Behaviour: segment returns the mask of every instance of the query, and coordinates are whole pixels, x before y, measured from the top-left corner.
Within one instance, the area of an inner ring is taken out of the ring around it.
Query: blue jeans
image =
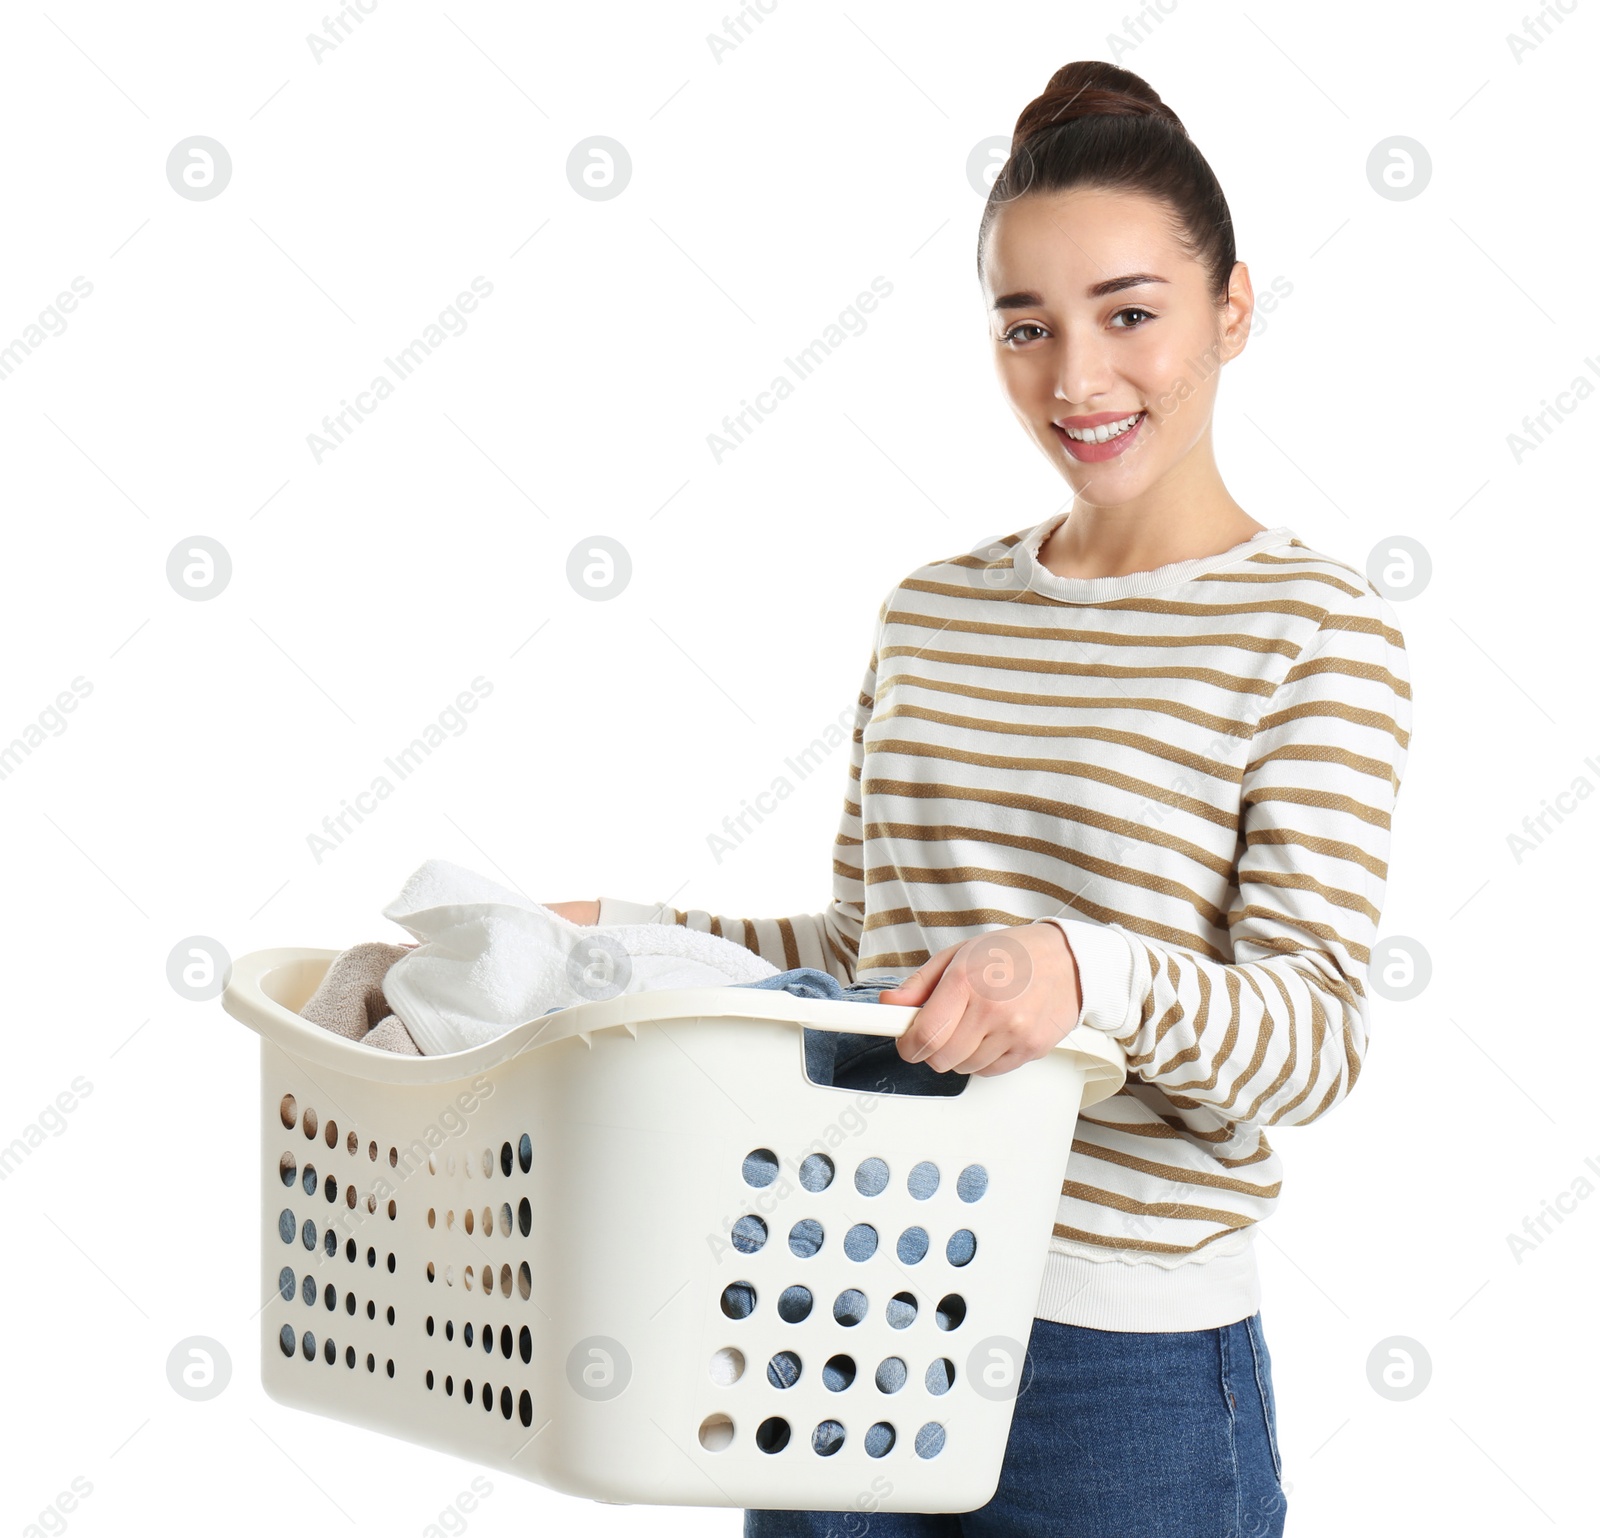
[[[1104,1331],[1035,1318],[998,1486],[990,1502],[972,1512],[948,1515],[860,1511],[818,1512],[747,1510],[744,1538],[1169,1538],[1281,1538],[1286,1517],[1269,1357],[1259,1313],[1219,1328],[1171,1332]]]

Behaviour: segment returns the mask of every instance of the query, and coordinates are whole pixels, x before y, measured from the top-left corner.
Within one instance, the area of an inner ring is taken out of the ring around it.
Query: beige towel
[[[299,1013],[313,1023],[343,1037],[377,1049],[409,1055],[422,1055],[400,1018],[393,1013],[383,993],[383,977],[393,963],[416,947],[412,944],[392,944],[384,942],[361,942],[334,957],[320,984]]]

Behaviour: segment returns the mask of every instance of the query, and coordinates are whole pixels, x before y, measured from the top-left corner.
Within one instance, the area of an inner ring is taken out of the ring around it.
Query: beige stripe
[[[1155,679],[1201,683],[1242,694],[1270,696],[1275,688],[1272,680],[1246,678],[1217,669],[1174,666],[1131,666],[1078,662],[1055,658],[933,651],[909,646],[886,646],[880,654],[885,658],[916,656],[925,661],[966,668],[979,672],[1012,672],[1051,676],[1083,676],[1109,679]],[[1121,703],[1113,699],[1095,700],[1098,708]]]
[[[1100,741],[1147,754],[1237,786],[1241,780],[1241,770],[1230,764],[1188,751],[1164,740],[1137,733],[1068,722],[1063,724],[1007,720],[943,712],[919,705],[899,703],[875,717],[877,723],[899,718],[920,719],[970,733],[990,732],[1003,735]],[[1374,772],[1386,778],[1388,769],[1376,760],[1366,760],[1377,766]]]
[[[897,609],[891,610],[888,619],[907,628],[930,627],[937,631],[1018,638],[1055,646],[1065,643],[1091,646],[1160,649],[1204,648],[1210,650],[1231,648],[1259,655],[1273,654],[1296,657],[1302,649],[1287,639],[1246,632],[1125,632],[1103,628],[1067,628],[1057,625],[1000,624],[989,618],[965,620]],[[1256,612],[1255,606],[1235,606],[1231,612]],[[1207,613],[1207,606],[1194,606],[1201,617]]]
[[[1331,700],[1311,701],[1263,716],[1257,728],[1258,733],[1284,724],[1290,721],[1317,717],[1343,720],[1391,734],[1402,747],[1409,747],[1409,734],[1401,729],[1391,717],[1381,712],[1362,709]]]
[[[1254,1220],[1243,1215],[1223,1209],[1171,1202],[1146,1203],[1120,1193],[1104,1191],[1077,1181],[1063,1181],[1062,1194],[1077,1200],[1127,1213],[1169,1218],[1174,1220],[1219,1222],[1232,1229],[1248,1226]]]
[[[916,743],[909,738],[878,738],[872,746],[877,754],[898,754],[907,759],[926,759],[941,763],[968,763],[972,768],[1064,776],[1071,779],[1087,779],[1169,807],[1231,830],[1238,826],[1238,814],[1144,779],[1138,779],[1098,763],[1087,763],[1080,759],[1025,759],[1018,754],[984,754],[940,743]],[[914,791],[897,792],[922,799],[947,794],[950,788],[939,784],[917,785]],[[916,784],[912,781],[885,781],[873,779],[874,790],[886,784]]]
[[[1101,1145],[1074,1138],[1071,1147],[1074,1153],[1184,1185],[1232,1191],[1263,1200],[1275,1197],[1281,1193],[1281,1180],[1265,1186],[1180,1166],[1174,1166],[1116,1151]],[[1068,1183],[1063,1181],[1063,1194],[1069,1194],[1066,1189]]]
[[[1013,807],[1045,813],[1082,827],[1092,827],[1121,834],[1127,838],[1171,849],[1205,869],[1218,868],[1224,874],[1231,869],[1231,853],[1226,859],[1191,842],[1147,825],[1103,814],[1094,809],[1069,802],[983,788],[940,783],[935,790],[915,781],[874,780],[868,784],[869,794],[890,795],[915,801],[927,798],[975,802],[989,807]],[[929,825],[896,823],[896,827]]]
[[[1259,843],[1268,845],[1291,844],[1303,847],[1315,853],[1349,861],[1362,866],[1380,879],[1387,880],[1387,862],[1356,845],[1295,832],[1289,829],[1262,829],[1252,831],[1247,837],[1247,845],[1253,846]]]
[[[1278,803],[1315,806],[1322,809],[1340,811],[1376,826],[1390,828],[1390,812],[1349,797],[1325,791],[1292,787],[1260,787],[1246,792],[1241,798],[1241,812],[1259,804]]]
[[[1006,704],[1061,709],[1080,709],[1098,712],[1111,708],[1167,714],[1211,732],[1248,739],[1253,735],[1253,725],[1239,718],[1224,716],[1198,710],[1181,702],[1157,697],[1123,697],[1115,699],[1095,696],[1067,696],[1043,693],[1020,693],[998,690],[947,680],[937,680],[895,673],[887,682],[939,693],[945,693]]]
[[[1192,1245],[1186,1245],[1128,1238],[1119,1238],[1099,1235],[1057,1222],[1052,1230],[1055,1237],[1105,1248],[1159,1254],[1192,1254],[1241,1227],[1252,1226],[1255,1220],[1242,1220],[1219,1231]]]
[[[1257,774],[1266,764],[1276,762],[1307,762],[1330,763],[1394,784],[1392,765],[1380,759],[1356,754],[1338,746],[1317,744],[1287,744],[1246,762],[1243,773]]]
[[[1324,657],[1293,666],[1284,677],[1283,683],[1299,682],[1309,677],[1327,674],[1356,677],[1383,684],[1393,693],[1408,700],[1413,698],[1410,684],[1383,667],[1350,659],[1337,657]]]
[[[1363,895],[1339,888],[1329,886],[1308,875],[1260,870],[1250,872],[1249,879],[1250,885],[1314,892],[1330,905],[1342,907],[1366,915],[1376,926],[1381,920],[1380,910]]]

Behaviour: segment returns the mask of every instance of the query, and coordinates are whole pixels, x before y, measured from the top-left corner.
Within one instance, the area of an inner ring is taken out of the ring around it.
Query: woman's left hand
[[[1039,921],[990,931],[936,953],[898,988],[882,991],[879,1002],[893,1006],[921,1006],[909,1028],[898,1040],[900,1056],[907,1061],[925,1061],[937,1071],[989,1076],[1004,1073],[1047,1054],[1079,1021],[1081,998],[1076,960],[1060,925]]]

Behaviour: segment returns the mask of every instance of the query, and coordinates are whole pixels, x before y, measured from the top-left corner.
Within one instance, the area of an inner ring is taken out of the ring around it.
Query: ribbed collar
[[[1099,578],[1063,577],[1049,571],[1038,561],[1039,550],[1057,526],[1067,518],[1071,509],[1052,515],[1029,532],[1013,548],[1012,561],[1018,584],[1061,602],[1085,604],[1154,594],[1208,573],[1236,565],[1260,551],[1286,546],[1297,537],[1291,528],[1281,525],[1260,531],[1250,539],[1220,553],[1167,564],[1150,570]]]

